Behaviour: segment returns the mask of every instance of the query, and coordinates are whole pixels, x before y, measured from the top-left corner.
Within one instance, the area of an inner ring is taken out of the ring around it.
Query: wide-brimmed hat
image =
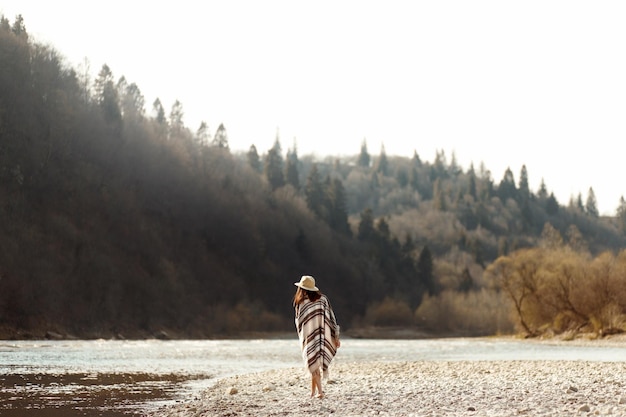
[[[319,290],[315,285],[315,280],[312,276],[307,275],[303,276],[302,276],[300,281],[293,284],[305,290],[310,291],[319,291]]]

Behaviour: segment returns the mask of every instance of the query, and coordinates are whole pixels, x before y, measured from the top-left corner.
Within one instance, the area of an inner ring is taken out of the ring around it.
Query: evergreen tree
[[[182,103],[176,99],[170,111],[169,120],[170,138],[181,138],[185,128],[183,120],[184,114]]]
[[[542,178],[538,193],[538,198],[541,200],[547,199],[548,197],[548,193],[546,185],[544,179]]]
[[[446,211],[447,209],[446,196],[442,184],[442,180],[438,177],[433,184],[433,207],[437,210],[442,211]]]
[[[531,230],[531,226],[533,225],[533,216],[529,201],[528,199],[521,201],[521,214],[523,226],[524,230],[528,232]]]
[[[477,198],[476,177],[473,164],[471,164],[470,169],[468,174],[469,176],[469,181],[468,192],[473,198],[475,202]]]
[[[559,204],[553,193],[550,193],[550,196],[547,198],[546,203],[546,213],[549,215],[555,215],[558,213],[559,209]]]
[[[619,227],[623,234],[626,234],[626,201],[623,196],[621,196],[619,201],[619,205],[616,212],[616,215]]]
[[[456,156],[456,154],[453,150],[451,157],[450,165],[449,165],[448,169],[451,175],[455,177],[459,175],[462,171],[461,167],[458,164]]]
[[[419,190],[419,179],[417,169],[413,167],[410,172],[409,179],[409,184],[412,190],[417,191]]]
[[[305,197],[309,209],[319,217],[323,219],[326,217],[324,212],[325,204],[325,198],[324,188],[318,171],[317,164],[314,164],[311,169],[307,178],[305,189]]]
[[[261,173],[262,171],[262,167],[259,155],[256,146],[252,144],[247,154],[247,159],[249,164],[253,169],[256,172]]]
[[[350,235],[350,230],[346,205],[347,205],[347,197],[342,181],[335,177],[330,183],[327,199],[329,203],[328,211],[329,209],[329,225],[335,230],[341,233]]]
[[[588,193],[585,208],[586,213],[592,217],[596,218],[600,216],[599,215],[595,194],[592,187],[590,187]]]
[[[527,202],[530,197],[530,193],[527,168],[524,164],[521,169],[520,176],[518,192],[521,202]]]
[[[437,295],[437,289],[434,276],[433,260],[432,255],[428,247],[429,246],[424,246],[419,256],[418,262],[416,267],[417,271],[418,279],[430,296]]]
[[[407,173],[407,171],[404,167],[400,167],[397,172],[396,175],[396,179],[400,187],[404,188],[408,185],[409,181],[409,177]]]
[[[447,164],[447,160],[445,154],[443,150],[436,152],[436,156],[431,172],[431,179],[433,182],[436,178],[440,178],[444,179],[448,177]]]
[[[153,111],[155,115],[155,119],[158,125],[165,126],[167,125],[167,121],[165,115],[165,111],[159,98],[157,98],[153,103]]]
[[[138,86],[134,83],[129,85],[121,80],[125,78],[123,76],[118,85],[118,93],[121,99],[121,109],[125,118],[140,119],[144,117],[145,111],[145,100]]]
[[[268,152],[265,164],[265,173],[272,190],[275,190],[285,185],[283,165],[283,159],[281,155],[281,149],[278,138],[277,138],[273,147]]]
[[[5,32],[7,33],[11,31],[11,27],[9,19],[4,16],[5,15],[0,15],[0,31]]]
[[[383,218],[385,217],[380,217],[376,224],[376,229],[378,233],[379,236],[383,238],[384,241],[389,241],[391,238],[391,234],[388,222]]]
[[[228,150],[229,148],[228,137],[227,132],[225,127],[222,122],[218,127],[212,141],[212,146],[222,149]]]
[[[389,163],[386,154],[384,146],[382,144],[380,154],[377,162],[376,171],[377,172],[384,176],[387,176],[389,171]]]
[[[422,166],[422,162],[416,150],[414,150],[414,152],[411,162],[412,160],[412,165],[416,168],[418,168]]]
[[[458,290],[461,292],[467,293],[474,289],[474,281],[472,277],[468,267],[465,267],[462,272]]]
[[[96,98],[96,102],[100,107],[102,109],[105,120],[116,127],[120,127],[122,118],[119,103],[116,85],[114,81],[113,74],[108,65],[104,64],[99,73],[94,85],[94,87]]]
[[[285,173],[286,183],[292,185],[297,191],[300,187],[298,167],[299,163],[297,152],[294,147],[294,150],[289,150],[287,154],[286,163]]]
[[[367,241],[372,239],[375,235],[374,222],[373,212],[370,208],[366,208],[361,214],[359,223],[358,228],[358,232],[357,236],[359,240],[363,241]]]
[[[28,40],[28,34],[25,25],[23,16],[20,14],[18,14],[15,19],[13,24],[12,29],[13,34],[20,38],[24,40]]]
[[[576,204],[576,208],[582,213],[586,212],[585,211],[585,207],[583,203],[582,195],[580,192],[577,197]]]
[[[211,139],[211,136],[209,131],[208,124],[204,121],[202,121],[197,131],[196,132],[195,138],[197,142],[200,146],[208,146],[209,143]]]
[[[357,162],[358,166],[363,167],[369,167],[370,165],[370,156],[367,149],[367,145],[365,139],[362,142],[360,154]]]
[[[499,185],[497,190],[498,196],[504,204],[509,198],[516,199],[517,191],[515,183],[514,176],[510,168],[507,168],[505,172],[504,176]]]

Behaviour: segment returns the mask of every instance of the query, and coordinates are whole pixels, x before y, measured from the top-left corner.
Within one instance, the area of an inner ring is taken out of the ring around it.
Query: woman
[[[293,303],[295,310],[295,323],[298,334],[302,352],[302,356],[306,366],[311,375],[311,397],[323,398],[322,383],[322,376],[328,378],[328,368],[340,345],[339,335],[340,329],[329,301],[327,297],[321,293],[315,285],[315,278],[306,275],[301,277],[300,282],[294,283],[298,288],[294,296]]]

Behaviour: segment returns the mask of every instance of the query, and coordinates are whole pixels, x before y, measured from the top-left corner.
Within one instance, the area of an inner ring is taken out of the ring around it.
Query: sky
[[[337,156],[358,154],[364,141],[371,156],[379,155],[383,146],[387,156],[412,156],[415,151],[423,161],[434,161],[436,153],[443,150],[449,162],[453,155],[464,170],[484,164],[497,185],[510,167],[517,182],[523,165],[527,168],[531,190],[537,191],[542,180],[563,206],[580,194],[585,202],[591,187],[601,214],[614,215],[621,196],[626,196],[626,185],[621,179],[626,125],[626,1],[529,0],[457,1],[280,0],[159,1],[115,0],[95,3],[82,0],[0,0],[0,12],[12,22],[21,13],[28,32],[36,42],[52,45],[76,70],[87,63],[94,77],[106,63],[115,75],[137,84],[145,98],[148,115],[158,97],[168,113],[176,99],[183,105],[185,125],[194,131],[205,121],[213,133],[222,122],[227,130],[231,151],[247,151],[253,143],[261,155],[271,148],[278,134],[283,151],[296,147],[298,155]]]

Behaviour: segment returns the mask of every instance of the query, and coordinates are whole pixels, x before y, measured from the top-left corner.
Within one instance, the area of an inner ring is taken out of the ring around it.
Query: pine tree
[[[117,91],[116,85],[114,81],[113,74],[108,65],[104,64],[102,67],[94,84],[94,89],[96,102],[100,107],[102,109],[105,120],[116,127],[121,125],[122,118]]]
[[[286,161],[285,173],[286,183],[292,185],[297,191],[300,187],[299,173],[298,168],[299,162],[296,150],[294,146],[294,149],[288,151]]]
[[[412,165],[416,168],[418,168],[422,166],[422,162],[416,150],[414,150],[414,153],[412,159]]]
[[[25,25],[23,16],[20,13],[15,19],[12,28],[11,28],[14,35],[25,40],[28,40],[28,34]]]
[[[277,137],[274,145],[268,152],[265,164],[265,173],[272,190],[275,190],[285,185],[283,165],[283,159],[281,153],[281,148],[278,137]]]
[[[468,174],[469,176],[469,181],[468,192],[473,198],[475,202],[477,199],[476,177],[473,164],[471,164],[470,169]]]
[[[208,146],[209,143],[211,139],[211,136],[209,131],[208,124],[204,121],[202,121],[197,131],[196,132],[195,138],[197,142],[200,146]]]
[[[417,191],[419,190],[419,178],[418,174],[417,169],[413,167],[410,172],[409,179],[409,184],[412,190]]]
[[[497,190],[498,196],[504,204],[509,198],[516,199],[517,191],[515,183],[514,176],[510,168],[507,168],[505,172],[504,176],[499,185]]]
[[[153,103],[153,111],[155,115],[154,117],[157,123],[162,126],[166,126],[167,125],[167,121],[165,116],[165,112],[161,102],[159,98],[157,98]]]
[[[123,76],[118,83],[118,94],[120,98],[121,108],[124,118],[141,119],[145,116],[145,100],[138,86],[134,83],[128,85],[125,81]]]
[[[433,207],[437,210],[442,211],[446,211],[447,209],[446,196],[442,184],[442,180],[438,177],[433,184]]]
[[[559,204],[556,198],[553,193],[550,193],[550,196],[547,198],[546,203],[546,213],[549,215],[555,215],[558,213],[559,209]]]
[[[537,194],[539,199],[542,200],[548,198],[548,193],[546,185],[544,179],[542,178],[539,190]]]
[[[527,202],[530,197],[530,193],[528,175],[527,169],[524,164],[521,169],[520,176],[518,192],[521,202]]]
[[[428,247],[429,246],[425,246],[420,253],[416,268],[417,270],[418,279],[427,291],[430,296],[436,295],[437,291],[434,275],[433,260],[432,255]]]
[[[325,205],[325,199],[324,190],[317,166],[317,164],[314,164],[311,169],[307,178],[305,189],[305,197],[308,206],[311,211],[321,218],[325,217],[324,209]]]
[[[170,111],[169,120],[170,138],[181,138],[185,128],[183,120],[184,112],[182,104],[179,100],[175,100]]]
[[[474,281],[472,277],[468,267],[465,267],[462,272],[458,290],[461,292],[468,293],[473,289],[474,289]]]
[[[367,145],[365,139],[364,139],[361,146],[361,149],[357,164],[361,167],[369,167],[370,165],[370,156],[367,149]]]
[[[580,192],[577,197],[576,204],[577,209],[582,213],[586,212],[585,211],[585,207],[583,203],[582,195]]]
[[[350,229],[348,221],[347,207],[347,197],[342,181],[335,177],[330,183],[329,191],[327,192],[329,205],[328,209],[329,213],[328,217],[329,225],[335,230],[341,233],[350,235]]]
[[[384,176],[387,176],[389,171],[389,163],[386,154],[384,146],[382,144],[380,154],[377,163],[376,168],[376,172],[377,172]]]
[[[357,236],[359,240],[364,241],[370,240],[375,236],[374,221],[373,213],[370,208],[366,208],[361,214],[359,223],[358,228],[358,232]]]
[[[212,146],[222,149],[228,150],[229,148],[228,137],[227,132],[225,127],[222,122],[218,127],[212,141]]]
[[[255,171],[259,173],[263,172],[262,171],[262,167],[259,155],[256,146],[252,144],[247,154],[247,159],[249,164],[253,169]]]
[[[626,234],[626,201],[622,195],[620,198],[619,205],[616,212],[616,216],[618,221],[618,224],[623,234]]]
[[[590,187],[588,193],[585,208],[586,213],[592,217],[596,218],[600,216],[599,215],[595,194],[592,187]]]

